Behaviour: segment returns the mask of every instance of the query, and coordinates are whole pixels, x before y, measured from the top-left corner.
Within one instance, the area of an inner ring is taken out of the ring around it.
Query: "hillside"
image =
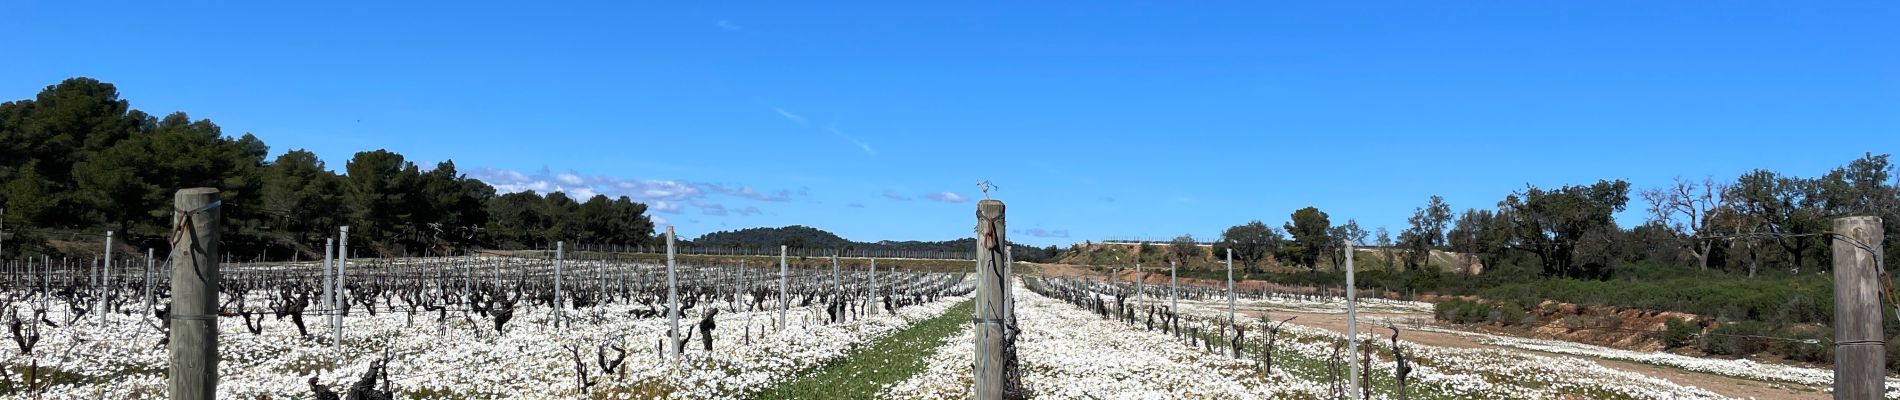
[[[768,247],[783,245],[798,248],[849,249],[864,250],[868,249],[916,251],[971,252],[976,248],[975,238],[963,238],[945,241],[895,241],[861,242],[849,240],[824,230],[800,225],[781,227],[765,227],[713,232],[688,241],[693,246],[723,246],[747,248]],[[1055,246],[1039,248],[1017,244],[1012,246],[1012,255],[1017,261],[1044,262],[1053,259],[1058,250]]]
[[[1132,264],[1137,261],[1150,265],[1165,266],[1168,261],[1165,245],[1148,245],[1091,243],[1081,243],[1072,246],[1055,257],[1054,262],[1063,264],[1108,266]],[[1484,266],[1473,257],[1468,258],[1459,253],[1432,249],[1427,265],[1434,269],[1442,271],[1456,271],[1462,266],[1474,272],[1482,273]],[[1355,265],[1361,270],[1385,269],[1391,262],[1386,253],[1376,248],[1359,248],[1355,253]],[[1222,260],[1206,250],[1210,246],[1203,246],[1202,258],[1191,260],[1181,267],[1185,269],[1199,269],[1216,268],[1222,266]],[[1261,268],[1266,271],[1289,272],[1306,270],[1303,266],[1283,264],[1271,258],[1262,262]],[[1322,259],[1319,270],[1332,270],[1331,259]],[[1398,253],[1394,251],[1389,257],[1396,258]],[[1237,262],[1236,269],[1243,268]]]

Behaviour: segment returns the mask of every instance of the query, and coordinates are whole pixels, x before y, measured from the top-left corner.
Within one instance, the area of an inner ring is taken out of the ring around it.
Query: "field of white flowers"
[[[722,333],[708,352],[695,339],[677,364],[659,352],[669,324],[664,318],[627,317],[647,308],[637,304],[605,304],[566,312],[567,325],[557,327],[548,307],[524,308],[500,336],[483,319],[389,310],[373,316],[358,312],[346,318],[342,345],[300,336],[294,327],[279,321],[252,335],[238,318],[220,318],[222,359],[219,398],[311,398],[310,378],[341,392],[380,359],[387,357],[389,382],[401,398],[687,398],[694,399],[749,398],[852,355],[869,344],[944,314],[969,296],[947,296],[922,304],[827,325],[824,304],[790,308],[787,328],[774,329],[778,311],[749,311],[720,302],[703,306],[729,309],[713,318]],[[1240,356],[1232,354],[1225,302],[1211,298],[1179,301],[1180,324],[1193,330],[1179,334],[1118,318],[1028,289],[1023,280],[1016,280],[1019,354],[1025,391],[1037,398],[1214,399],[1336,399],[1346,390],[1342,361],[1343,334],[1290,323],[1279,329],[1270,373],[1263,365],[1266,321],[1248,317],[1237,322],[1247,333]],[[1565,342],[1532,340],[1425,327],[1400,327],[1472,336],[1497,348],[1473,349],[1422,345],[1400,337],[1398,350],[1411,362],[1405,399],[1712,399],[1725,397],[1703,389],[1603,365],[1591,359],[1624,360],[1757,381],[1807,385],[1822,391],[1832,378],[1828,370],[1617,350]],[[47,389],[44,399],[164,399],[166,354],[149,319],[113,312],[47,330],[34,355],[0,352],[15,381],[29,362],[66,383]],[[963,399],[971,396],[974,331],[966,323],[921,356],[922,371],[875,389],[880,399]],[[1389,330],[1365,320],[1362,346],[1372,353],[1367,382],[1373,399],[1397,399],[1400,393]],[[1340,304],[1319,299],[1268,298],[1242,301],[1240,307],[1331,314]],[[1113,287],[1051,278],[1040,282],[1112,297]],[[1395,312],[1423,310],[1425,303],[1376,301],[1367,308]],[[603,373],[596,358],[616,356],[616,347],[629,355],[617,370]],[[1146,304],[1167,305],[1166,292],[1155,290]],[[702,311],[693,309],[681,322],[689,330]],[[313,331],[324,333],[325,323],[312,321]]]
[[[1339,396],[1332,382],[1344,378],[1331,375],[1327,365],[1344,336],[1331,331],[1290,324],[1283,327],[1272,374],[1263,374],[1256,359],[1261,347],[1249,346],[1247,359],[1234,358],[1218,345],[1212,351],[1192,340],[1103,317],[1093,311],[1018,288],[1018,314],[1024,330],[1019,342],[1026,390],[1042,398],[1122,398],[1145,399],[1201,398],[1262,398],[1331,399]],[[1581,358],[1539,355],[1508,349],[1465,349],[1425,346],[1402,339],[1398,343],[1411,364],[1407,399],[1713,399],[1726,397],[1705,390],[1610,367]],[[952,399],[969,397],[972,331],[967,329],[946,341],[928,359],[928,372],[885,389],[884,397],[903,399]],[[1363,343],[1374,351],[1370,372],[1373,398],[1398,398],[1393,373],[1396,367],[1386,329],[1378,326],[1379,336]],[[1227,315],[1225,308],[1198,302],[1182,302],[1183,319],[1207,332]],[[1263,332],[1260,320],[1241,320],[1255,343]]]
[[[222,319],[220,398],[310,398],[309,377],[316,376],[335,389],[346,387],[387,350],[392,360],[387,370],[393,385],[410,398],[574,398],[580,396],[568,347],[580,348],[591,369],[598,344],[619,343],[630,352],[623,371],[592,388],[613,397],[740,398],[804,369],[848,353],[854,345],[907,326],[912,321],[935,316],[968,297],[946,297],[934,302],[833,325],[805,322],[817,309],[809,306],[790,310],[795,320],[784,331],[773,332],[771,321],[778,311],[721,313],[716,319],[728,335],[715,342],[712,352],[700,351],[697,341],[687,346],[686,358],[676,368],[655,353],[667,329],[664,318],[625,319],[623,306],[604,306],[597,312],[568,316],[573,323],[557,329],[550,324],[552,313],[544,310],[527,311],[507,335],[484,334],[466,321],[410,322],[405,314],[391,313],[347,317],[346,338],[340,349],[307,343],[289,326],[270,326],[261,336],[244,332],[241,320]],[[157,344],[160,337],[137,318],[113,314],[101,327],[85,321],[67,328],[46,330],[42,345],[51,352],[37,359],[41,368],[75,376],[96,377],[83,384],[53,386],[43,399],[152,399],[165,397],[165,374],[166,354]],[[10,353],[4,360],[17,369],[31,361]]]

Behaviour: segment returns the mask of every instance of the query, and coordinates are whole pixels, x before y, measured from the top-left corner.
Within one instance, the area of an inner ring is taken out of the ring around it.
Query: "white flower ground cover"
[[[1424,330],[1477,338],[1485,344],[1537,351],[1635,362],[1758,381],[1787,383],[1810,386],[1817,390],[1832,391],[1833,370],[1764,363],[1743,359],[1734,360],[1693,357],[1663,352],[1639,352],[1571,342],[1511,337],[1425,326]],[[1900,399],[1900,379],[1889,377],[1886,381],[1886,399]]]
[[[1282,328],[1272,377],[1262,377],[1253,360],[1238,360],[1227,355],[1204,352],[1202,347],[1163,332],[1152,332],[1103,318],[1085,309],[1017,288],[1018,314],[1023,331],[1019,344],[1026,390],[1042,398],[1280,398],[1307,399],[1332,398],[1332,387],[1324,365],[1344,336],[1330,331],[1289,324]],[[1408,389],[1411,399],[1715,399],[1724,397],[1708,391],[1568,357],[1546,357],[1514,351],[1441,348],[1400,341],[1413,366]],[[886,389],[884,396],[903,399],[968,398],[973,348],[971,331],[967,329],[947,341],[927,360],[927,371]],[[1383,335],[1371,346],[1378,351],[1371,366],[1377,399],[1396,398],[1392,373],[1396,366]],[[1184,325],[1196,325],[1209,332],[1209,321],[1225,320],[1225,306],[1183,302]],[[1249,331],[1249,341],[1258,344],[1264,331],[1258,319],[1239,321]]]
[[[1413,367],[1409,388],[1413,398],[1533,399],[1586,397],[1592,398],[1663,399],[1716,399],[1724,397],[1704,389],[1676,384],[1666,380],[1606,367],[1591,361],[1567,357],[1550,357],[1496,349],[1465,349],[1428,346],[1406,341],[1401,333],[1401,345]],[[1323,361],[1331,356],[1333,342],[1344,342],[1344,335],[1330,330],[1288,324],[1282,330],[1281,349],[1303,358]],[[1187,317],[1203,320],[1224,320],[1228,315],[1224,306],[1184,303],[1181,310]],[[1390,380],[1397,364],[1387,356],[1375,356],[1371,368],[1380,380]],[[1362,321],[1362,327],[1379,331],[1373,347],[1390,352],[1389,331],[1369,326],[1372,321]],[[1251,333],[1264,332],[1258,319],[1241,319],[1239,323]]]
[[[1131,329],[1070,305],[1018,287],[1016,312],[1023,331],[1017,342],[1025,389],[1038,398],[1124,398],[1147,399],[1208,398],[1236,399],[1259,398],[1319,398],[1324,392],[1324,386],[1277,371],[1271,378],[1262,377],[1249,361],[1196,351],[1168,334]],[[967,326],[961,333],[948,339],[927,361],[926,371],[888,388],[883,396],[901,399],[953,399],[970,397],[971,372],[974,332]]]
[[[309,398],[308,378],[320,374],[322,382],[341,393],[386,350],[393,356],[387,371],[402,398],[580,398],[570,346],[578,346],[593,375],[600,374],[594,363],[595,347],[612,342],[623,343],[629,354],[623,372],[591,388],[612,398],[734,398],[758,391],[803,370],[844,355],[859,344],[937,315],[969,297],[943,297],[937,301],[834,325],[804,322],[810,317],[822,318],[823,306],[790,309],[792,323],[782,332],[768,333],[778,312],[723,312],[716,318],[718,339],[710,353],[701,350],[698,337],[687,345],[687,356],[675,372],[655,354],[668,326],[665,318],[633,319],[626,312],[644,306],[610,305],[568,312],[569,326],[551,327],[552,312],[545,308],[519,310],[506,335],[497,339],[488,320],[465,321],[453,312],[448,323],[437,325],[434,313],[418,313],[411,324],[405,313],[380,312],[374,318],[358,310],[345,319],[345,342],[340,352],[323,343],[302,339],[288,320],[267,322],[263,335],[249,334],[238,317],[220,318],[220,398]],[[167,356],[157,332],[136,317],[112,314],[101,327],[88,322],[46,330],[33,359],[22,356],[9,344],[0,356],[6,365],[23,366],[35,359],[45,371],[88,377],[85,384],[55,386],[45,394],[44,399],[152,399],[165,397]],[[681,330],[692,329],[702,305],[681,321]],[[312,317],[306,320],[314,334],[328,332],[325,324]],[[744,344],[747,329],[751,331],[751,344]]]

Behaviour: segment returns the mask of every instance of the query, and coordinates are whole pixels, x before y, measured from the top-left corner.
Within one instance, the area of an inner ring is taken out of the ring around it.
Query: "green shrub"
[[[1436,320],[1444,322],[1455,322],[1455,316],[1458,303],[1466,300],[1461,299],[1446,299],[1438,302],[1434,304],[1434,316]]]
[[[1506,326],[1523,325],[1534,322],[1524,308],[1512,303],[1505,302],[1503,303],[1497,303],[1495,308],[1488,313],[1491,322]]]
[[[1820,305],[1807,295],[1799,294],[1790,297],[1786,303],[1781,307],[1776,318],[1777,322],[1784,324],[1817,323],[1823,322],[1830,316],[1825,316],[1832,310],[1824,310]]]
[[[1708,354],[1717,355],[1745,356],[1758,353],[1765,349],[1765,341],[1762,337],[1770,333],[1769,325],[1756,321],[1742,321],[1733,323],[1718,325],[1714,329],[1703,335],[1700,341],[1700,349]]]
[[[1773,341],[1771,350],[1784,356],[1791,360],[1806,362],[1821,363],[1828,362],[1832,357],[1832,349],[1829,344],[1831,337],[1823,329],[1812,327],[1793,327],[1785,330],[1778,336],[1794,340],[1779,340]]]
[[[1900,371],[1900,340],[1888,340],[1886,347],[1886,361],[1888,371]]]
[[[1663,341],[1666,347],[1671,349],[1689,345],[1699,332],[1700,328],[1696,325],[1685,321],[1679,318],[1671,318],[1665,321],[1665,329],[1663,333]]]
[[[1476,301],[1456,298],[1441,301],[1434,305],[1435,318],[1440,321],[1458,324],[1481,323],[1485,322],[1491,318],[1492,306]]]

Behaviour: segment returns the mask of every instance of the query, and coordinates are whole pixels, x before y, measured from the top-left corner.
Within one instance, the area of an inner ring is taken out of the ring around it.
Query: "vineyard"
[[[1256,284],[1191,279],[1183,286],[1175,270],[1110,274],[1072,266],[1013,262],[998,200],[980,204],[973,259],[941,259],[849,257],[783,248],[775,259],[756,249],[705,252],[682,262],[670,227],[657,248],[589,246],[571,254],[563,241],[548,251],[490,251],[439,257],[351,258],[347,227],[324,245],[321,261],[259,262],[207,258],[216,252],[216,201],[179,212],[177,243],[170,257],[113,257],[109,232],[102,260],[43,257],[0,262],[0,312],[12,343],[0,372],[0,395],[36,399],[152,399],[176,397],[202,375],[218,397],[238,399],[399,399],[576,398],[645,399],[851,398],[950,399],[974,398],[1629,399],[1809,398],[1832,391],[1834,371],[1798,366],[1627,351],[1567,342],[1501,336],[1435,323],[1427,316],[1448,305]],[[1900,380],[1885,378],[1885,398],[1900,398]]]
[[[971,286],[963,273],[876,269],[875,264],[842,265],[835,259],[796,259],[783,265],[671,265],[620,261],[608,254],[592,259],[487,254],[478,256],[291,263],[227,264],[219,296],[219,398],[330,398],[343,394],[385,398],[603,397],[608,398],[743,398],[851,351],[856,345],[894,332],[967,301]],[[163,260],[122,261],[104,269],[92,264],[43,259],[6,262],[3,314],[12,339],[0,392],[11,398],[105,398],[146,399],[166,397],[167,332],[169,281],[151,269]]]
[[[967,272],[878,267],[875,260],[787,256],[781,265],[649,263],[627,254],[596,252],[578,256],[556,253],[481,253],[471,256],[227,264],[218,298],[221,398],[823,398],[959,399],[972,397],[974,326],[965,322],[974,285]],[[1229,292],[1226,287],[1160,284],[1098,277],[1025,275],[1011,280],[1022,331],[1017,343],[1024,394],[1039,398],[1253,398],[1342,399],[1354,394],[1387,399],[1550,398],[1663,399],[1732,398],[1706,389],[1602,365],[1593,358],[1626,360],[1824,393],[1831,377],[1826,370],[1622,351],[1568,343],[1488,336],[1483,349],[1428,345],[1407,340],[1409,335],[1452,332],[1401,316],[1430,313],[1431,303],[1360,299],[1362,331],[1355,355],[1340,332],[1306,325],[1298,316],[1343,312],[1343,299],[1307,293]],[[4,317],[12,340],[0,389],[10,399],[166,398],[168,279],[159,269],[166,260],[139,258],[105,264],[43,259],[4,262]],[[1346,363],[1354,357],[1365,366],[1354,388]]]

